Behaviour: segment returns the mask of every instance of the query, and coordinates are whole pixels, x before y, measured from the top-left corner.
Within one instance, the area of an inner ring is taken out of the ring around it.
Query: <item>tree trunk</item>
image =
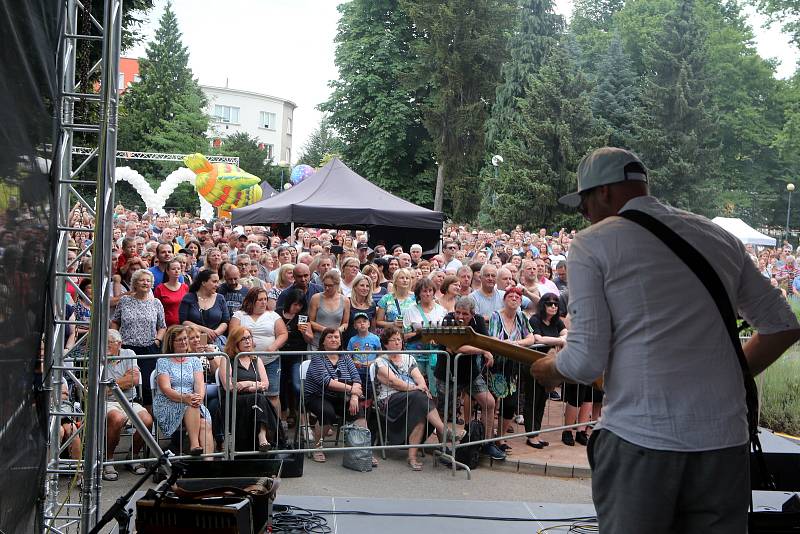
[[[439,162],[437,169],[437,176],[435,190],[434,207],[434,211],[442,211],[443,203],[444,183],[445,179],[444,172],[444,164]]]

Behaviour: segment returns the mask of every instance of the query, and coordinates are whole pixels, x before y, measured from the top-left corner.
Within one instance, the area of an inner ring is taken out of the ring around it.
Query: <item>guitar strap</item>
[[[759,488],[766,490],[775,490],[775,481],[767,467],[758,435],[758,391],[743,350],[737,326],[737,317],[726,290],[716,271],[700,252],[672,229],[649,214],[638,210],[627,210],[617,215],[638,224],[660,239],[699,279],[713,299],[725,325],[742,371],[747,409],[748,427],[751,447],[756,459],[761,477]]]

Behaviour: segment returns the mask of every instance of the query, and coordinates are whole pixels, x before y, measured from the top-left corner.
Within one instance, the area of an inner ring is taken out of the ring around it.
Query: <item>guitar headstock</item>
[[[417,331],[425,339],[438,339],[442,340],[446,337],[451,337],[461,338],[461,344],[467,344],[476,334],[472,327],[457,325],[437,325],[435,326],[424,327]]]

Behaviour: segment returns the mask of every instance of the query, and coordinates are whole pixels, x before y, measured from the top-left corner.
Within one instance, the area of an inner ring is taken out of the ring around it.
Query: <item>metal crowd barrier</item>
[[[591,418],[583,422],[568,423],[530,431],[508,433],[507,420],[517,425],[522,415],[525,423],[535,427],[538,407],[544,412],[549,398],[547,389],[536,383],[529,371],[529,366],[508,359],[500,360],[496,355],[493,367],[487,369],[483,362],[483,357],[472,354],[457,354],[453,359],[453,368],[452,379],[453,385],[446,388],[452,396],[451,404],[452,408],[451,421],[457,420],[459,394],[466,393],[471,405],[476,402],[476,395],[481,393],[474,390],[476,376],[474,372],[476,366],[481,370],[480,375],[493,397],[495,406],[489,418],[497,423],[488,428],[485,422],[487,418],[482,407],[480,420],[484,425],[485,437],[481,440],[474,440],[467,443],[451,443],[450,448],[454,456],[457,449],[478,444],[482,445],[521,437],[530,438],[546,433],[593,427],[598,421]],[[469,365],[469,384],[463,388],[458,385],[458,370],[460,365]],[[486,378],[489,373],[503,376],[494,387]],[[511,418],[502,418],[507,403],[512,403],[513,414]],[[564,398],[564,384],[562,384],[562,392],[560,402],[563,402],[562,418],[566,417],[567,399]],[[537,387],[542,389],[542,397],[537,405],[535,393]],[[530,348],[546,351],[550,348],[545,345],[535,345]],[[465,407],[464,420],[466,425],[472,416]],[[503,387],[504,382],[507,394],[504,398],[497,395]],[[451,468],[454,476],[459,465],[452,464]],[[478,359],[481,363],[474,366],[470,359]],[[494,426],[498,428],[498,435],[494,436]],[[547,414],[541,413],[540,418]],[[471,474],[467,471],[468,479]]]
[[[505,374],[513,380],[507,385],[517,393],[505,398],[495,398],[495,415],[491,413],[491,419],[497,421],[498,435],[494,435],[494,428],[485,428],[485,439],[462,444],[458,441],[456,432],[460,394],[467,394],[463,417],[466,428],[475,408],[474,367],[468,358],[483,358],[473,355],[459,354],[452,356],[444,350],[411,350],[389,351],[378,350],[368,352],[377,356],[393,354],[436,354],[437,358],[446,358],[446,376],[453,379],[437,382],[438,394],[441,398],[438,408],[445,429],[452,430],[439,437],[439,442],[426,443],[432,434],[430,421],[426,418],[422,443],[387,445],[389,422],[377,405],[377,388],[370,384],[362,384],[364,397],[372,397],[372,405],[366,411],[374,410],[378,423],[378,444],[361,447],[346,447],[339,444],[321,449],[326,453],[365,449],[375,452],[380,451],[385,459],[385,451],[414,448],[433,451],[435,461],[441,458],[447,460],[454,476],[458,468],[464,469],[468,478],[472,475],[469,468],[455,460],[455,453],[459,448],[496,442],[514,438],[539,436],[540,434],[593,426],[597,421],[592,419],[582,422],[560,424],[537,430],[508,433],[502,417],[505,403],[515,402],[513,410],[515,424],[519,424],[519,416],[523,414],[536,414],[537,402],[548,402],[546,392],[543,398],[527,398],[531,391],[530,385],[533,381],[527,366],[506,359],[505,365],[513,368]],[[249,450],[236,450],[236,419],[241,416],[237,408],[238,390],[225,387],[226,379],[217,373],[221,415],[223,419],[223,448],[222,452],[204,453],[199,456],[173,455],[172,459],[222,458],[229,459],[265,454],[257,450],[257,443]],[[309,412],[304,401],[305,377],[301,377],[299,406],[293,439],[286,436],[287,447],[280,448],[276,442],[266,454],[307,454],[320,450],[307,437]],[[272,351],[241,352],[238,356],[262,357],[275,356],[306,361],[317,355],[334,354],[353,356],[353,351]],[[115,360],[138,360],[168,358],[173,356],[186,357],[229,357],[223,352],[207,353],[163,354],[114,357]],[[158,457],[143,457],[123,460],[104,461],[103,465],[124,465],[155,462]],[[469,384],[464,387],[459,387],[457,371],[460,365],[470,365]],[[151,434],[158,441],[160,432],[155,415]],[[238,381],[238,365],[233,364],[226,368],[232,369],[233,385]],[[183,440],[184,424],[182,419],[177,431]],[[407,411],[403,435],[409,436]],[[208,409],[209,393],[206,387],[204,404]],[[326,423],[320,416],[318,422],[321,429]],[[488,420],[481,407],[481,421]],[[281,414],[277,412],[277,425],[281,425]],[[502,371],[495,362],[494,372]],[[106,444],[104,424],[102,443]],[[104,380],[103,388],[109,387],[109,382]],[[375,372],[367,374],[373,376],[377,387]],[[282,430],[276,427],[276,438]],[[151,378],[142,376],[142,383]],[[63,450],[68,447],[70,443],[64,443]],[[218,434],[218,428],[214,428],[214,435]],[[324,441],[327,436],[317,436]],[[65,465],[72,461],[62,460]],[[104,394],[105,403],[109,397]],[[257,433],[254,428],[254,440]]]
[[[412,445],[407,443],[399,445],[372,445],[368,447],[351,447],[337,446],[323,448],[324,452],[336,452],[367,449],[373,451],[399,450],[412,448],[425,449],[434,449],[446,455],[446,444],[443,439],[441,443],[423,443]],[[276,351],[272,352],[252,351],[238,354],[252,357],[271,356],[286,356],[306,361],[318,355],[334,354],[352,356],[353,351]],[[378,356],[392,354],[435,354],[439,357],[448,358],[448,370],[450,356],[446,351],[438,350],[408,350],[392,351],[377,350],[367,352]],[[226,454],[229,459],[245,456],[265,454],[257,451],[235,451],[235,424],[232,433],[226,432],[226,436],[230,435],[230,440],[226,439]],[[283,449],[277,448],[269,450],[268,454],[312,453],[320,449],[313,446],[302,446],[303,442],[308,441],[303,435],[300,440],[292,440],[301,444],[296,448]],[[301,375],[300,410],[297,419],[295,432],[303,432],[302,422],[308,420],[309,413],[304,403],[305,378]],[[384,436],[388,435],[388,420],[382,415],[378,413],[378,423],[385,425],[379,429],[380,440],[384,442]],[[237,415],[235,411],[237,395],[237,391],[232,387],[232,394],[231,404],[234,408],[233,421]],[[237,383],[238,375],[238,366],[233,366],[233,383]],[[371,385],[362,383],[362,391],[366,397]],[[376,404],[377,400],[373,395],[372,406],[366,410],[377,410]],[[318,421],[321,429],[326,424],[321,417]],[[406,419],[405,436],[409,433],[406,413]],[[425,436],[429,437],[430,433],[426,427]],[[426,426],[430,424],[426,418]],[[319,436],[324,440],[325,436]]]

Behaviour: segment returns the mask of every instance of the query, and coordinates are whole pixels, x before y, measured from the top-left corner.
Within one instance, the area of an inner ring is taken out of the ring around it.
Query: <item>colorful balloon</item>
[[[261,179],[244,171],[235,165],[223,163],[210,163],[202,154],[196,153],[184,157],[184,164],[197,175],[195,184],[196,192],[218,210],[219,217],[230,217],[230,210],[249,205],[258,201],[262,198],[262,190],[259,184]]]
[[[308,165],[304,164],[300,164],[293,168],[290,177],[290,182],[295,185],[300,183],[315,172],[314,168]]]

